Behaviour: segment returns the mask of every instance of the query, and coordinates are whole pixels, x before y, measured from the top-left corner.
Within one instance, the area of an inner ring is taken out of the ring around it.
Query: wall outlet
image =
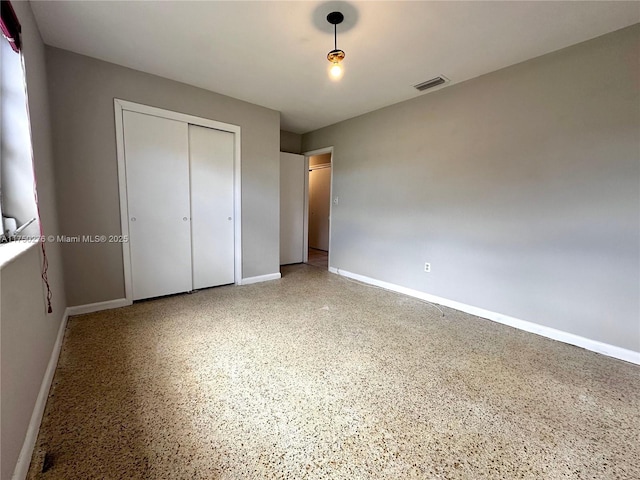
[[[424,272],[425,272],[429,273],[431,270],[431,264],[429,263],[425,263],[424,266]]]

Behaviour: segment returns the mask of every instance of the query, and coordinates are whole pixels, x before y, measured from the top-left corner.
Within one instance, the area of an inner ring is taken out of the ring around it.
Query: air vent
[[[413,87],[420,91],[424,91],[444,84],[449,82],[449,79],[441,75],[441,76],[436,77],[416,85]]]

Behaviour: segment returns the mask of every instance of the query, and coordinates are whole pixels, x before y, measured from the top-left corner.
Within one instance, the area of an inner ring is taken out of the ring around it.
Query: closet
[[[122,110],[122,123],[126,192],[126,200],[129,243],[131,300],[138,300],[231,283],[235,282],[234,163],[235,133],[134,111]]]

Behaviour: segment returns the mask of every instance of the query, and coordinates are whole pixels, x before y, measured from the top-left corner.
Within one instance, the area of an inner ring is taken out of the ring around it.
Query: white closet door
[[[197,289],[234,283],[234,133],[226,132],[189,124],[190,167],[191,171],[192,251],[193,273],[193,288]]]
[[[133,299],[137,300],[192,290],[191,265],[188,145],[187,123],[127,111],[123,112],[130,243]]]
[[[280,265],[299,263],[303,262],[304,238],[305,162],[305,157],[302,155],[280,152]]]

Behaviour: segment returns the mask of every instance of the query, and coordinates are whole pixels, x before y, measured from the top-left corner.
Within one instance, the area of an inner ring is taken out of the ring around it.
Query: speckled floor
[[[313,266],[297,265],[283,269],[283,280],[241,287],[225,287],[140,303],[130,307],[71,318],[30,470],[30,479],[264,479],[640,479],[640,369],[635,366],[445,308],[445,318],[432,306],[410,298],[351,282]],[[40,474],[45,451],[49,470]]]

